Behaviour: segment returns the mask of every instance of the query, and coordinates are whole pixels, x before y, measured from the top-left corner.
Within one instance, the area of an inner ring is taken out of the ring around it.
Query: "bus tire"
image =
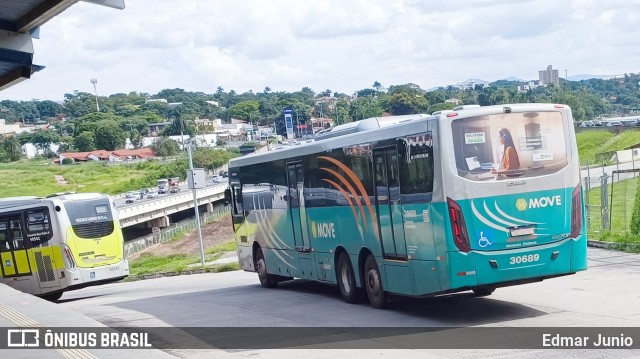
[[[359,299],[358,289],[356,285],[354,271],[348,256],[344,251],[338,256],[337,267],[337,283],[344,301],[351,304],[357,303]]]
[[[262,287],[267,288],[272,288],[277,287],[278,283],[275,279],[273,275],[269,274],[267,271],[266,263],[263,251],[261,247],[258,247],[256,251],[256,256],[254,265],[258,274],[259,280]]]
[[[365,262],[364,271],[364,286],[366,290],[367,296],[372,307],[379,309],[383,308],[386,303],[385,293],[382,284],[380,273],[375,259],[372,255],[368,255]]]
[[[58,292],[47,294],[40,296],[43,299],[51,302],[55,302],[60,299],[63,293],[64,292],[60,291]]]
[[[492,294],[495,290],[497,288],[491,287],[479,287],[472,289],[472,290],[475,296],[488,296]]]

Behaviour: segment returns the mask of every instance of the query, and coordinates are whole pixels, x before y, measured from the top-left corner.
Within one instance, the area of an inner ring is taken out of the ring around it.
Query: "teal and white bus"
[[[514,104],[459,109],[434,115],[414,115],[373,118],[337,126],[316,136],[315,140],[263,153],[244,156],[230,161],[227,199],[230,204],[241,269],[257,272],[262,286],[272,287],[285,280],[301,278],[337,284],[345,301],[353,304],[365,291],[372,307],[383,307],[389,295],[428,296],[470,290],[479,295],[490,295],[495,288],[533,282],[574,273],[587,268],[587,243],[578,155],[571,109],[561,104]]]

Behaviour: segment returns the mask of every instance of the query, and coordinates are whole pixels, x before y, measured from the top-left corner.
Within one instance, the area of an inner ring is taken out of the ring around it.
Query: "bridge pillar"
[[[213,212],[213,204],[210,202],[206,204],[206,212],[210,213]]]
[[[157,218],[147,222],[146,223],[147,228],[162,227],[166,227],[170,226],[170,218],[167,216],[162,216],[164,217]]]

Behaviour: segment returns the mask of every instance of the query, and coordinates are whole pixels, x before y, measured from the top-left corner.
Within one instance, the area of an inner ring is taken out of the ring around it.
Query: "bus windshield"
[[[458,119],[451,122],[457,175],[473,181],[477,181],[524,178],[556,173],[568,164],[568,155],[562,113],[553,111],[545,112],[504,113]]]

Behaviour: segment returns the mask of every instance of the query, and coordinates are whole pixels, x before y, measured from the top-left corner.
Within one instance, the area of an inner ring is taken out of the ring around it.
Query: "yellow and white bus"
[[[44,198],[31,196],[6,198],[0,199],[0,282],[21,291],[39,296],[52,301],[58,300],[63,292],[88,286],[103,284],[123,279],[129,274],[128,262],[124,256],[123,245],[123,237],[114,203],[109,195],[92,193],[55,195]]]

